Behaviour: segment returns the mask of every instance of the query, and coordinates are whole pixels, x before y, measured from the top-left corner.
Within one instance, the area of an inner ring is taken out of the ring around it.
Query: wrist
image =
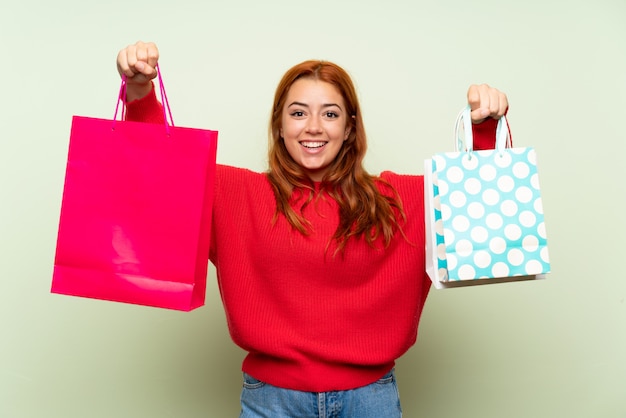
[[[153,87],[153,83],[150,81],[146,83],[134,83],[129,81],[126,85],[126,96],[125,100],[127,103],[144,98],[146,96],[152,91]]]

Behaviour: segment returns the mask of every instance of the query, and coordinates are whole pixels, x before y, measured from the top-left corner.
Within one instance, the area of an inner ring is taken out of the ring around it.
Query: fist
[[[506,94],[486,84],[479,85],[471,85],[468,90],[467,95],[467,99],[471,109],[471,117],[473,123],[480,123],[489,117],[498,119],[505,114],[509,106]]]

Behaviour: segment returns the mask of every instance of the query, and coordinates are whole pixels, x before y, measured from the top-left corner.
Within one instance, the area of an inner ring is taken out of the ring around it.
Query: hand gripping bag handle
[[[157,72],[157,76],[163,110],[163,118],[167,135],[169,136],[170,132],[169,128],[175,126],[164,85],[161,74],[161,71],[157,63],[155,67]],[[126,98],[127,76],[123,73],[120,89],[113,119],[113,129],[114,129],[117,116],[119,111],[120,103],[122,104],[121,109],[121,115],[122,121],[125,117],[126,107]]]
[[[471,109],[469,104],[460,111],[455,124],[454,137],[455,152],[462,150],[471,153],[473,150],[473,139],[471,115]],[[509,125],[504,114],[498,121],[496,132],[496,148],[500,154],[503,152],[505,148],[511,147],[511,138]],[[460,133],[460,127],[461,123],[463,124],[464,138],[461,138]]]

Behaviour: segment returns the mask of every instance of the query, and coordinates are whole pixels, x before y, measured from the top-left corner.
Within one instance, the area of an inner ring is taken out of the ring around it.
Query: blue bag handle
[[[471,109],[469,104],[460,111],[456,121],[454,134],[455,142],[455,151],[473,152],[473,138],[471,116]],[[496,132],[496,148],[500,154],[501,154],[510,142],[510,133],[508,123],[505,116],[502,116],[498,121]],[[459,130],[461,124],[463,122],[464,138],[461,138]]]

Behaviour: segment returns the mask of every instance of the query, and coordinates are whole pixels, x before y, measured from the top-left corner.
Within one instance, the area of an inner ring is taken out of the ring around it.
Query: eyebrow
[[[308,104],[296,101],[293,102],[287,106],[288,108],[294,106],[300,106],[309,108],[309,106]],[[340,110],[344,110],[337,104],[333,103],[329,103],[327,104],[323,104],[322,107],[325,108],[332,107],[336,107],[340,109]]]

